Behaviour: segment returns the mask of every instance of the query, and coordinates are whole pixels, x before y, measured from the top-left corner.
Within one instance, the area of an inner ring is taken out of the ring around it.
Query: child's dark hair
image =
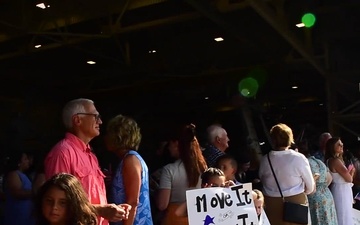
[[[67,212],[71,215],[68,215],[68,219],[67,224],[72,225],[97,225],[97,218],[96,214],[95,209],[90,203],[87,195],[83,189],[81,184],[78,179],[74,176],[70,174],[64,173],[60,173],[55,175],[44,183],[44,184],[39,190],[36,197],[35,202],[35,212],[37,221],[37,225],[45,225],[49,224],[42,212],[43,199],[47,193],[51,188],[57,188],[64,191],[65,193],[67,204]]]
[[[215,176],[221,176],[225,177],[225,175],[222,170],[221,170],[217,168],[216,168],[211,167],[207,169],[202,173],[201,178],[202,182],[201,180],[202,185],[206,185],[204,184],[209,183],[210,178],[211,178]]]
[[[237,170],[238,165],[236,159],[232,156],[228,154],[225,154],[219,157],[218,158],[216,162],[216,167],[219,168],[220,168],[220,163],[225,160],[230,160],[230,163],[232,167],[236,170]]]

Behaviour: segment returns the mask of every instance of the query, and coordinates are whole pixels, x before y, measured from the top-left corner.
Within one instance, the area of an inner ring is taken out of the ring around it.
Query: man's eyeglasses
[[[97,121],[101,120],[101,115],[100,114],[88,113],[77,113],[74,115],[85,115],[94,116],[95,120]]]

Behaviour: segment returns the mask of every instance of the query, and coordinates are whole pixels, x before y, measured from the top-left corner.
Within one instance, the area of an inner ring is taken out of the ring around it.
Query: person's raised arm
[[[336,172],[340,174],[346,182],[352,183],[353,181],[353,176],[355,172],[355,168],[354,167],[349,171],[341,161],[340,159],[332,159],[329,161],[330,167],[331,168],[335,170],[335,172]]]

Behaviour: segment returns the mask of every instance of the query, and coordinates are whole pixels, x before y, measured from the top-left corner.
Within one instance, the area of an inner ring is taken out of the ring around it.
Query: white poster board
[[[270,223],[264,210],[262,210],[259,220],[259,225],[270,225]]]
[[[252,187],[251,183],[248,183],[225,188],[216,187],[212,188],[205,188],[187,191],[186,194],[189,225],[258,225],[258,219],[252,197]]]
[[[360,225],[360,211],[356,209],[353,209],[353,217],[354,225]]]

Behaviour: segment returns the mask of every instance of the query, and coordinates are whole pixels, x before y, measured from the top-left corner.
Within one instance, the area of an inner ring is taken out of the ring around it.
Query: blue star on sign
[[[215,224],[213,220],[214,220],[215,217],[211,217],[208,215],[206,215],[205,220],[202,221],[204,221],[204,225],[206,225]]]

